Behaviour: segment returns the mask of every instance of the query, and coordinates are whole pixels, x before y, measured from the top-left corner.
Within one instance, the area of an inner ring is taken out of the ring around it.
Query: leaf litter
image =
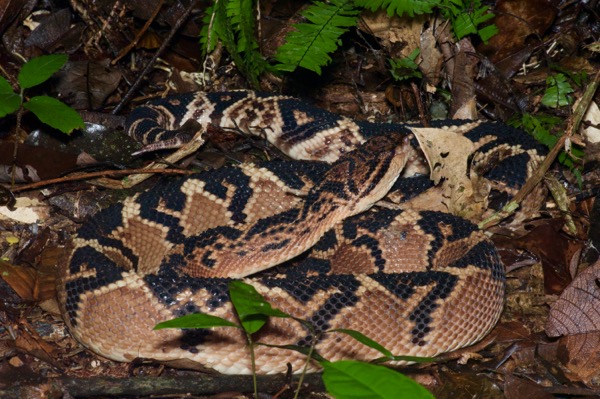
[[[473,117],[478,113],[494,119],[507,120],[517,112],[553,114],[564,120],[570,108],[547,109],[541,101],[549,77],[560,71],[595,73],[594,54],[589,45],[596,41],[597,16],[581,2],[561,8],[556,1],[532,0],[521,2],[498,1],[494,10],[500,33],[485,45],[469,39],[456,44],[448,30],[432,21],[423,24],[423,34],[414,19],[403,25],[400,17],[388,26],[383,12],[365,18],[345,41],[347,48],[333,55],[334,62],[318,79],[299,70],[283,87],[297,95],[315,99],[320,106],[356,117],[375,120],[427,120],[430,109],[447,116]],[[589,144],[583,152],[588,163],[579,178],[574,170],[557,166],[551,171],[568,189],[569,210],[579,228],[576,236],[565,231],[561,212],[549,201],[539,220],[524,222],[518,229],[494,228],[493,233],[509,271],[506,310],[491,335],[492,343],[474,355],[463,353],[458,360],[408,370],[408,374],[427,386],[439,398],[474,397],[522,398],[583,397],[599,395],[599,316],[596,310],[600,296],[597,242],[597,207],[592,199],[578,196],[579,188],[594,190],[598,181],[598,144],[586,134],[572,141]],[[81,221],[100,208],[97,202],[112,203],[127,195],[80,182],[57,184],[17,195],[17,209],[28,210],[27,219],[14,218],[7,207],[0,212],[0,240],[3,302],[0,311],[0,390],[22,385],[24,395],[36,390],[56,395],[76,389],[49,387],[47,379],[71,377],[91,386],[91,378],[144,376],[184,378],[198,374],[143,363],[119,364],[93,356],[68,335],[52,304],[52,274],[64,244]],[[42,91],[56,95],[102,127],[157,48],[185,11],[179,2],[164,4],[159,1],[118,3],[75,1],[66,6],[47,2],[0,0],[0,32],[4,48],[0,60],[3,76],[14,85],[23,60],[47,53],[69,53],[70,63]],[[15,136],[21,142],[16,164],[19,185],[60,177],[65,174],[125,167],[143,167],[149,158],[135,159],[123,157],[120,142],[90,140],[91,146],[78,145],[76,139],[96,134],[90,131],[76,133],[74,139],[67,139],[25,114],[21,131],[15,134],[13,117],[0,120],[0,173],[6,182],[12,180],[12,150]],[[204,6],[199,4],[157,64],[144,77],[144,85],[125,111],[149,98],[169,93],[196,90],[207,79],[209,91],[248,87],[223,49],[218,47],[210,56],[214,67],[206,69],[196,39]],[[421,141],[435,143],[439,149],[428,156],[431,164],[438,165],[442,206],[471,211],[481,205],[467,199],[482,191],[464,177],[465,161],[458,151],[452,165],[438,158],[446,147],[462,147],[450,136],[449,143],[417,133]],[[279,156],[258,142],[237,137],[215,138],[197,157],[186,157],[181,165],[203,168],[224,164],[231,158],[246,161]],[[261,3],[261,43],[279,43],[299,18],[299,6],[288,1],[267,1]],[[407,56],[419,42],[422,54],[416,60],[428,82],[420,85],[390,82],[386,58]],[[280,91],[282,82],[266,78],[260,81],[268,91]],[[573,98],[579,98],[583,88],[571,82]],[[597,126],[592,110],[585,129]],[[444,101],[446,88],[451,93],[452,105]],[[138,46],[129,45],[142,32]],[[3,182],[2,190],[10,190],[11,185]]]

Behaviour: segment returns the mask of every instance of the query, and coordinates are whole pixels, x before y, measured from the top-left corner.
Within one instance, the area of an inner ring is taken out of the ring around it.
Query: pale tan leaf
[[[468,176],[468,158],[476,149],[475,144],[470,140],[464,137],[463,133],[472,129],[480,123],[474,122],[459,126],[451,126],[444,130],[437,128],[411,128],[417,138],[429,164],[431,172],[431,179],[437,184],[441,182],[443,202],[450,213],[468,218],[480,215],[484,202],[475,200],[473,185]]]

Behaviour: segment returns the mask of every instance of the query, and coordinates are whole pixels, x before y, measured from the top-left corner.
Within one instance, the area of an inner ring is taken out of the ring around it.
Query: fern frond
[[[201,47],[202,55],[205,56],[213,51],[221,35],[217,32],[221,29],[218,28],[224,24],[219,18],[214,5],[211,6],[207,7],[204,17],[202,19],[203,24],[200,33],[199,42]]]
[[[214,4],[207,9],[207,13],[203,20],[204,24],[200,36],[200,41],[204,55],[213,50],[218,40],[221,40],[225,48],[242,74],[246,77],[253,87],[257,88],[259,75],[268,69],[268,65],[259,52],[259,47],[255,35],[254,0],[216,0]]]
[[[433,9],[440,4],[442,0],[355,0],[355,5],[366,8],[372,11],[376,11],[380,9],[385,9],[388,15],[391,16],[395,14],[400,16],[407,14],[410,18],[415,15],[428,14],[432,13]]]
[[[236,36],[236,45],[235,49],[228,49],[228,53],[236,52],[243,57],[233,57],[238,67],[251,83],[253,87],[258,88],[258,78],[260,74],[266,71],[268,67],[267,63],[259,52],[259,46],[255,34],[255,4],[254,0],[227,0],[227,4],[228,28],[234,32]]]
[[[356,9],[352,0],[332,0],[328,3],[316,2],[301,14],[311,23],[302,23],[294,25],[295,30],[289,33],[286,38],[286,43],[279,48],[274,58],[281,63],[275,66],[277,70],[291,72],[300,67],[308,69],[321,75],[321,67],[327,65],[331,60],[329,54],[336,50],[340,44],[339,37],[351,27],[356,25],[358,15],[360,11]]]

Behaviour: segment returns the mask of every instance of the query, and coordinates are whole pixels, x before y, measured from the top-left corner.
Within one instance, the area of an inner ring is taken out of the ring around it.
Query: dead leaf
[[[441,77],[441,71],[443,63],[443,57],[437,46],[436,39],[434,35],[434,24],[432,24],[420,35],[420,46],[421,52],[420,57],[419,68],[423,73],[429,83],[434,86],[439,85]]]
[[[509,251],[513,251],[512,261],[531,263],[534,259],[538,259],[543,268],[544,292],[548,294],[560,294],[572,282],[569,265],[579,260],[579,255],[583,247],[584,241],[574,239],[563,232],[562,227],[564,223],[562,219],[542,219],[527,222],[528,232],[520,232],[516,234],[499,230],[500,234],[493,237],[494,242],[503,252],[503,258],[508,266],[511,266],[511,256],[505,257]],[[519,254],[523,250],[533,254],[535,258],[527,258],[526,254]]]
[[[0,0],[0,33],[3,33],[4,31],[18,14],[23,6],[24,6],[24,2],[21,0]]]
[[[600,129],[594,126],[600,126],[600,109],[596,102],[592,101],[585,115],[584,116],[584,120],[590,124],[588,126],[584,125],[580,128],[580,132],[585,139],[589,143],[596,143],[600,142]]]
[[[50,50],[58,41],[62,39],[71,28],[71,12],[69,8],[65,8],[49,14],[48,14],[31,33],[25,41],[26,46],[33,46],[45,50]]]
[[[474,122],[460,126],[452,126],[445,130],[434,128],[410,128],[417,138],[429,164],[431,172],[431,178],[436,185],[441,182],[443,201],[449,212],[471,219],[481,214],[486,201],[474,202],[474,189],[471,181],[468,176],[468,159],[475,149],[475,144],[463,136],[463,132],[473,129],[480,122]]]
[[[504,0],[497,2],[494,11],[496,16],[493,21],[498,28],[499,33],[491,38],[487,44],[477,48],[492,61],[505,77],[510,77],[530,55],[537,45],[536,38],[541,37],[551,24],[558,12],[552,0],[531,0],[526,2],[517,0]]]
[[[58,368],[60,367],[54,359],[56,358],[55,353],[57,348],[43,340],[37,332],[27,325],[20,325],[18,329],[17,337],[15,340],[15,346],[17,350],[35,357],[52,365]]]
[[[380,40],[380,44],[389,51],[392,58],[407,57],[414,49],[419,47],[422,28],[426,18],[422,16],[405,17],[389,16],[384,9],[374,12],[366,11],[362,13],[359,24],[359,29],[372,34]],[[398,43],[406,44],[399,47]]]
[[[68,62],[62,70],[57,74],[58,80],[57,89],[62,97],[70,99],[70,104],[76,109],[97,109],[102,106],[107,97],[113,93],[118,86],[121,79],[121,73],[117,70],[108,66],[109,60],[106,59],[99,62],[95,61],[78,61]]]
[[[550,393],[545,391],[543,387],[536,383],[512,376],[513,375],[507,375],[504,386],[504,394],[507,399],[520,399],[524,398],[533,399],[551,399],[555,397]]]
[[[16,266],[4,261],[0,261],[0,274],[2,278],[23,300],[31,302],[36,302],[49,299],[55,297],[55,276],[50,274],[40,273],[31,267],[21,266]]]
[[[35,147],[25,143],[20,144],[16,163],[19,168],[21,180],[27,182],[38,181],[53,178],[72,170],[76,167],[76,155],[66,153],[59,148]],[[13,143],[4,142],[0,142],[0,159],[5,160],[8,165],[12,159]],[[8,170],[4,172],[0,171],[0,182],[3,178],[8,178],[10,182],[12,172],[9,164]]]
[[[453,119],[466,119],[475,120],[477,116],[474,81],[476,74],[476,67],[479,62],[479,58],[475,56],[475,50],[469,38],[463,38],[457,43],[455,47],[453,72],[451,78],[452,96],[453,100],[451,104],[451,108],[450,113]]]
[[[557,301],[551,307],[545,328],[547,335],[551,337],[600,331],[600,262],[597,263],[580,273],[562,293]]]
[[[539,352],[542,357],[553,365],[559,367],[564,376],[573,382],[582,382],[591,387],[598,387],[597,381],[600,376],[600,332],[579,334],[566,336],[554,343],[543,345],[547,348],[540,348]]]

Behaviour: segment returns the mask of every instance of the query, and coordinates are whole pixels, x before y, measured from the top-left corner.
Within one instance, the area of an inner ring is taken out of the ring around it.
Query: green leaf
[[[400,81],[412,78],[421,78],[423,74],[419,71],[418,66],[415,61],[420,53],[420,48],[416,48],[406,57],[402,58],[398,60],[390,59],[390,63],[391,67],[390,71],[395,80]]]
[[[219,39],[219,32],[217,32],[223,23],[220,19],[213,4],[205,9],[205,13],[202,19],[202,25],[199,42],[200,42],[202,55],[205,56],[214,50]]]
[[[477,33],[477,29],[472,20],[470,14],[459,14],[453,22],[452,26],[455,34],[458,40],[470,34]]]
[[[275,66],[277,70],[291,72],[298,68],[302,67],[321,74],[321,67],[327,65],[331,60],[329,54],[336,50],[340,43],[339,39],[349,28],[356,25],[359,10],[355,8],[354,2],[350,0],[332,0],[327,3],[316,1],[301,14],[310,22],[292,25],[296,29],[288,33],[285,44],[278,48],[275,59],[281,63]]]
[[[259,84],[258,78],[264,72],[269,70],[270,66],[260,53],[259,45],[256,38],[255,0],[221,0],[206,9],[206,13],[202,20],[203,24],[200,34],[201,49],[204,55],[212,51],[220,40],[242,74],[246,77],[253,87],[257,88]]]
[[[157,324],[153,329],[156,330],[167,328],[195,329],[219,327],[230,327],[241,328],[238,325],[223,318],[206,314],[201,314],[191,314],[183,316]]]
[[[355,330],[347,329],[335,329],[328,332],[340,332],[346,334],[350,336],[364,345],[365,345],[378,351],[387,357],[393,357],[393,354],[383,346],[377,342],[366,336],[360,332]]]
[[[460,39],[471,34],[478,34],[485,43],[499,31],[494,24],[482,27],[480,26],[496,16],[489,11],[489,7],[482,5],[480,0],[442,0],[440,7],[443,16],[451,21],[454,33]]]
[[[322,378],[328,392],[337,399],[361,399],[365,398],[374,399],[434,399],[433,395],[423,387],[409,378],[397,372],[383,366],[353,361],[339,361],[331,363],[327,362],[321,364],[324,369]]]
[[[546,81],[547,85],[547,88],[541,101],[543,105],[553,108],[569,105],[571,102],[569,94],[573,93],[573,89],[567,80],[564,74],[560,73],[554,76],[548,76]]]
[[[492,24],[485,27],[479,30],[478,33],[483,42],[487,44],[488,41],[494,36],[499,33],[499,30],[496,25]]]
[[[323,357],[313,348],[312,352],[310,347],[294,345],[277,345],[269,344],[258,342],[256,345],[269,347],[274,348],[278,348],[288,350],[292,350],[300,353],[306,356],[309,356],[314,360],[320,363],[328,361]]]
[[[242,326],[247,333],[252,334],[259,330],[265,324],[269,317],[274,317],[287,318],[291,316],[279,310],[274,308],[258,293],[254,287],[241,281],[236,281],[229,282],[229,294],[234,307],[240,319]]]
[[[75,129],[84,128],[84,123],[78,112],[56,99],[46,96],[38,96],[30,99],[30,100],[22,106],[31,111],[44,123],[65,133],[69,134]]]
[[[41,84],[47,80],[65,64],[68,58],[65,54],[57,54],[55,55],[47,55],[34,58],[24,64],[18,76],[18,82],[22,89],[26,89]]]
[[[334,329],[327,332],[340,332],[348,335],[365,345],[378,351],[384,355],[384,357],[373,360],[374,363],[378,363],[390,361],[403,361],[419,363],[432,362],[436,360],[436,358],[411,356],[395,355],[379,343],[366,336],[358,331],[349,329]]]
[[[432,13],[433,8],[440,4],[441,0],[355,0],[356,5],[369,9],[372,11],[376,11],[380,9],[386,9],[388,15],[391,16],[395,14],[401,16],[406,13],[410,18],[415,15],[428,14]]]
[[[554,116],[539,113],[535,115],[525,114],[521,115],[520,119],[517,118],[509,120],[507,123],[512,126],[523,129],[530,134],[539,142],[545,145],[549,148],[553,148],[559,138],[550,131],[564,122],[559,118]],[[569,155],[563,150],[559,153],[558,158],[559,162],[573,171],[576,175],[580,173],[576,168],[579,167],[577,159],[583,158],[583,152],[580,148],[573,146]]]
[[[12,113],[18,110],[21,103],[21,99],[19,95],[14,92],[9,82],[4,78],[0,76],[0,118]]]

